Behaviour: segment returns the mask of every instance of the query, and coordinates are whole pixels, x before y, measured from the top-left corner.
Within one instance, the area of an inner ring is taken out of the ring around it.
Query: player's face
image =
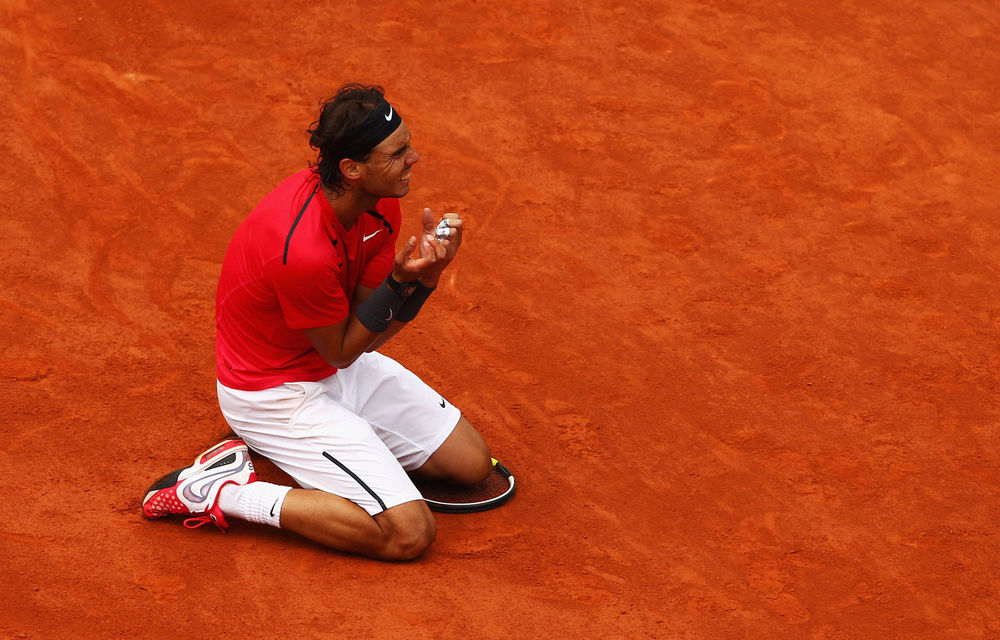
[[[401,123],[397,129],[373,149],[366,163],[366,178],[362,186],[367,192],[380,197],[403,197],[409,190],[409,180],[412,166],[421,158],[411,145],[411,134],[405,123]]]

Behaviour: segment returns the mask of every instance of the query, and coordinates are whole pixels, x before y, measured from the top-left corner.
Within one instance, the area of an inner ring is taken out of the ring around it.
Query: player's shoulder
[[[259,201],[244,223],[261,231],[271,228],[279,231],[288,227],[310,202],[316,200],[318,182],[311,170],[306,169],[286,178]]]
[[[299,210],[318,190],[318,177],[312,169],[303,169],[286,178],[261,200],[257,208],[278,209],[294,212]]]

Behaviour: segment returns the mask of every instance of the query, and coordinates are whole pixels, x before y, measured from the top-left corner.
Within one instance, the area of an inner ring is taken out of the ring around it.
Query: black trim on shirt
[[[380,220],[383,224],[387,228],[390,235],[392,235],[393,231],[391,224],[387,222],[385,218],[381,214],[371,209],[367,209],[366,213],[370,214]]]
[[[319,185],[317,184],[312,191],[296,217],[288,233],[284,249],[282,264],[287,266],[287,258],[290,241],[293,233],[316,192],[318,191]]]

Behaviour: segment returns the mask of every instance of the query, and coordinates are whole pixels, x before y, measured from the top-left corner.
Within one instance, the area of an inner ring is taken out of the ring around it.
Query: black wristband
[[[419,283],[416,288],[406,299],[404,303],[397,313],[396,319],[402,322],[408,322],[414,319],[417,315],[430,294],[434,291],[436,287],[427,287]]]
[[[397,317],[404,302],[404,298],[390,288],[384,280],[381,285],[363,302],[357,307],[356,314],[360,322],[371,332],[380,333],[388,329],[393,319]]]
[[[389,288],[406,299],[417,287],[419,283],[417,281],[407,282],[398,282],[390,272],[385,281]]]

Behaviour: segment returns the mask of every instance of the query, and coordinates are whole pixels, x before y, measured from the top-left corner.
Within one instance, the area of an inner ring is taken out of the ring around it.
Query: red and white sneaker
[[[240,439],[230,439],[216,445],[197,457],[193,465],[172,471],[150,487],[143,501],[143,514],[151,520],[174,515],[194,515],[183,521],[186,528],[196,528],[212,521],[222,532],[228,525],[218,504],[219,494],[222,487],[232,483],[243,485],[256,481],[256,476],[247,445]]]

